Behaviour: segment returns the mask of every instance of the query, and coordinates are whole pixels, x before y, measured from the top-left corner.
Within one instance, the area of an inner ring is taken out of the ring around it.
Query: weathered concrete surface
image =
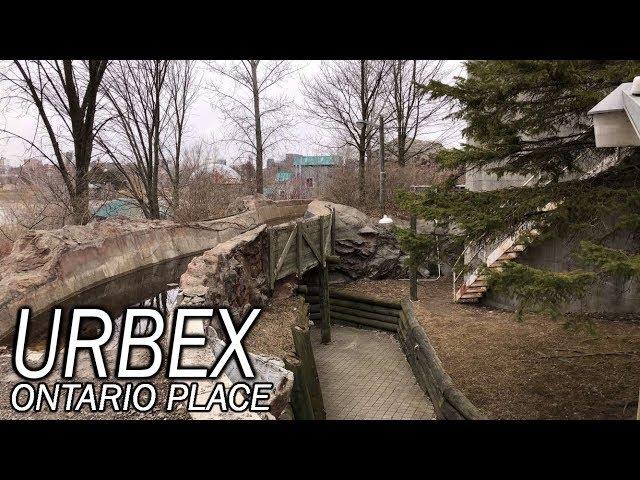
[[[334,325],[332,329],[332,343],[324,345],[320,342],[320,332],[318,328],[312,328],[312,341],[327,415],[327,419],[384,419],[429,420],[435,418],[433,406],[417,384],[410,367],[396,338],[387,332]]]
[[[264,232],[267,227],[263,225],[216,246],[191,260],[180,280],[181,305],[198,306],[204,305],[229,308],[235,321],[240,321],[251,308],[262,308],[266,302],[268,285],[263,257],[266,253]]]
[[[580,313],[637,313],[640,309],[640,282],[636,279],[627,279],[619,277],[610,277],[595,283],[584,297],[572,301],[562,307],[562,311]],[[528,247],[517,259],[519,263],[556,272],[565,272],[585,267],[578,264],[573,254],[578,250],[581,238],[573,239],[550,239]],[[490,288],[483,299],[483,303],[490,306],[512,310],[517,307],[517,301]],[[606,246],[627,251],[637,251],[640,244],[632,235],[620,234],[609,239]]]
[[[339,204],[328,204],[336,209],[336,254],[341,257],[341,263],[335,267],[335,271],[350,279],[369,278],[367,279],[395,278],[407,275],[407,269],[403,263],[406,256],[401,250],[391,230],[381,226],[377,223],[377,219],[373,219],[355,208]]]
[[[18,308],[30,305],[33,313],[37,314],[82,290],[95,286],[111,278],[164,261],[204,251],[260,225],[302,216],[309,202],[296,200],[277,202],[261,199],[255,209],[217,220],[185,224],[163,221],[128,220],[116,219],[92,223],[85,226],[68,226],[58,230],[29,232],[15,242],[12,252],[2,260],[0,267],[0,339],[13,329]]]

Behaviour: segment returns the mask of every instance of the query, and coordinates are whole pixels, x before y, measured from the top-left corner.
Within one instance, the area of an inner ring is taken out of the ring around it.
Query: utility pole
[[[380,204],[381,216],[384,217],[385,213],[385,182],[386,178],[385,165],[385,148],[384,127],[384,123],[383,116],[380,114],[379,123],[380,121],[379,128],[380,154],[380,171],[379,200]]]

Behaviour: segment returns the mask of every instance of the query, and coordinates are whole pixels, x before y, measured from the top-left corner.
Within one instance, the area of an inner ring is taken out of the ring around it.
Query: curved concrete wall
[[[22,307],[31,307],[32,313],[37,314],[60,303],[79,292],[93,287],[119,276],[165,261],[202,252],[260,225],[276,223],[303,216],[310,201],[300,200],[278,201],[258,201],[253,210],[216,220],[187,224],[182,224],[166,221],[136,221],[117,219],[92,223],[85,226],[69,226],[58,230],[29,232],[15,243],[11,254],[5,258],[0,266],[0,339],[11,332],[15,324],[17,311]]]

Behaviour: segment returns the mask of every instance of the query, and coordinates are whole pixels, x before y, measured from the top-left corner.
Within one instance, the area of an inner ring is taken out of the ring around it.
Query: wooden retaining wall
[[[467,399],[465,395],[454,386],[452,380],[446,372],[435,350],[432,346],[425,331],[415,317],[413,306],[409,300],[402,300],[398,333],[400,343],[412,369],[415,377],[421,387],[430,397],[435,409],[437,419],[457,420],[468,419],[468,420],[485,419],[486,417]]]
[[[305,305],[297,319],[297,323],[291,329],[296,352],[286,356],[284,360],[286,368],[294,374],[294,382],[290,402],[295,420],[326,420],[326,413],[310,336],[309,325],[308,304]]]
[[[331,320],[366,326],[394,332],[398,332],[398,327],[401,307],[400,303],[353,295],[330,288],[329,306]],[[320,320],[321,307],[320,306],[319,287],[310,285],[300,285],[297,289],[298,293],[305,295],[305,299],[310,305],[310,319],[314,321]]]
[[[413,306],[408,299],[399,303],[346,293],[330,287],[330,316],[332,320],[381,329],[397,333],[400,344],[419,385],[432,401],[438,419],[454,420],[467,419],[482,419],[486,418],[455,386],[443,366],[424,329],[416,319]],[[311,285],[300,285],[297,289],[298,293],[303,294],[309,304],[310,318],[315,321],[320,319],[319,287]]]

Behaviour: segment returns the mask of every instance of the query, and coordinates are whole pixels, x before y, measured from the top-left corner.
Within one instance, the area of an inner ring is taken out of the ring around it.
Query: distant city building
[[[325,155],[321,156],[299,156],[293,160],[293,166],[296,173],[295,178],[301,197],[305,198],[315,196],[317,192],[321,190],[326,183],[333,168],[339,164],[338,160],[330,155]]]
[[[293,162],[298,158],[303,157],[303,155],[295,153],[286,153],[284,163],[289,166],[293,166]]]
[[[265,171],[265,185],[264,192],[266,196],[278,199],[301,198],[309,198],[317,195],[328,180],[329,174],[334,167],[340,164],[339,158],[330,155],[308,156],[295,153],[288,153],[282,162],[269,162]]]

